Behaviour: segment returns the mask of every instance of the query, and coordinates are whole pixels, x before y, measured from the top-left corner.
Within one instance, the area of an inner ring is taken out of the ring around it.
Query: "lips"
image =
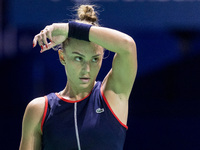
[[[91,78],[85,77],[81,77],[80,80],[84,83],[88,83],[90,79]]]

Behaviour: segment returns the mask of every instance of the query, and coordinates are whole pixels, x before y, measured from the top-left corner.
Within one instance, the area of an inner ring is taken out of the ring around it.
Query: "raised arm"
[[[44,110],[45,103],[45,99],[43,97],[35,99],[28,104],[24,114],[22,126],[22,134],[20,146],[19,150],[40,150],[41,148],[41,135],[42,135],[40,126]]]
[[[133,83],[134,82],[137,70],[137,61],[136,46],[134,40],[129,36],[119,31],[103,27],[99,27],[93,26],[90,29],[89,36],[89,40],[111,51],[116,53],[114,58],[113,61],[112,69],[104,80],[107,84],[106,89],[111,89],[117,93],[123,93],[127,95],[130,93]],[[35,36],[33,41],[33,45],[36,46],[37,42],[41,47],[42,52],[50,49],[54,46],[58,44],[61,44],[68,36],[69,27],[68,23],[57,23],[49,26],[46,26],[40,33]],[[47,42],[47,38],[52,42],[49,43]],[[108,77],[109,78],[109,82],[107,83],[107,82]]]
[[[128,112],[128,101],[136,75],[137,69],[137,57],[136,46],[134,40],[129,36],[121,32],[112,29],[101,27],[91,27],[89,37],[90,41],[91,41],[113,52],[115,52],[115,55],[113,59],[112,68],[104,79],[103,83],[102,84],[102,91],[112,110],[119,120],[125,125],[127,124]]]
[[[90,41],[91,41],[115,53],[114,60],[113,58],[112,68],[104,80],[103,84],[105,85],[104,90],[108,91],[109,90],[110,90],[117,94],[122,94],[128,98],[128,97],[130,93],[136,76],[137,68],[137,61],[136,46],[134,41],[131,37],[126,34],[123,33],[116,30],[111,29],[102,27],[91,27],[89,37]]]
[[[137,68],[137,57],[136,46],[134,40],[128,35],[124,33],[109,28],[92,26],[88,33],[89,41],[93,42],[115,53],[114,60],[113,58],[112,68],[107,75],[104,80],[102,84],[102,89],[107,100],[114,112],[124,124],[126,124],[128,111],[128,101],[131,90],[136,76]],[[44,31],[35,36],[33,41],[34,47],[37,42],[43,47],[42,52],[51,49],[56,43],[61,44],[68,36],[70,28],[68,23],[64,24],[54,24],[45,28]],[[85,29],[81,28],[86,25],[75,25],[78,27],[75,32],[78,37],[83,37],[87,36]],[[49,44],[45,38],[49,38],[51,41]],[[79,32],[79,29],[84,30],[82,31]],[[61,34],[61,41],[59,37]],[[85,32],[82,36],[83,31]]]

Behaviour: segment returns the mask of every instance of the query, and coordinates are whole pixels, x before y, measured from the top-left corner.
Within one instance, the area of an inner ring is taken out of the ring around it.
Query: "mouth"
[[[90,78],[86,77],[81,77],[80,80],[84,83],[88,83],[90,80]]]

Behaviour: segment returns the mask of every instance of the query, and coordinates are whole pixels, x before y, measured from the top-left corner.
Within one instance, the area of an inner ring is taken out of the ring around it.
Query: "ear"
[[[66,65],[64,57],[63,50],[60,49],[59,51],[58,49],[59,59],[62,65]]]

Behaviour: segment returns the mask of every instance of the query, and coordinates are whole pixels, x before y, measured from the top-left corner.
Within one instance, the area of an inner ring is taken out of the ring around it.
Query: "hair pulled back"
[[[98,23],[98,19],[97,15],[98,13],[93,9],[97,6],[93,5],[80,5],[75,9],[77,12],[77,19],[73,20],[77,22],[91,24],[95,26],[101,26]],[[64,50],[66,46],[68,46],[70,42],[70,38],[67,38],[62,44],[59,48],[54,48],[57,49],[62,49]],[[98,47],[100,47],[99,45]]]
[[[98,20],[97,13],[94,9],[95,5],[80,5],[78,9],[77,10],[78,19],[77,21],[85,22],[86,23],[90,23],[90,24],[98,26]]]

